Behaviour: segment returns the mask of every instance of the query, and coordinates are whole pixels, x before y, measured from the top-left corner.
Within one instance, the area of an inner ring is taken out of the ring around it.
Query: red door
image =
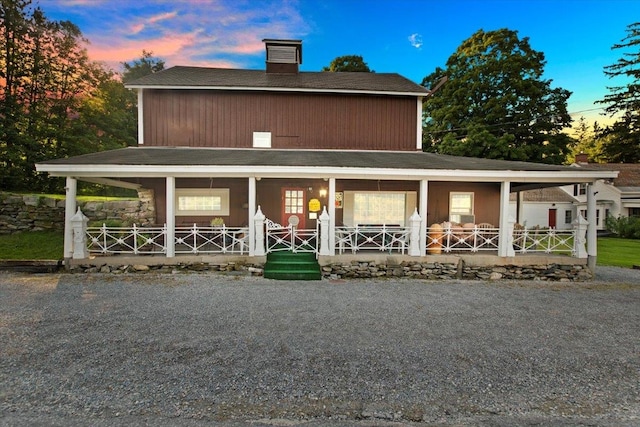
[[[548,224],[550,228],[556,228],[556,223],[557,209],[549,209],[548,214]]]
[[[282,188],[282,213],[281,217],[283,226],[287,226],[292,222],[298,228],[302,229],[305,228],[305,188]],[[291,217],[297,217],[297,224],[295,224],[296,219]]]

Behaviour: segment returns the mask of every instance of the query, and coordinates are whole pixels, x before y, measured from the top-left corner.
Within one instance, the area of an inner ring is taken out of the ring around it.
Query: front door
[[[298,228],[302,229],[305,228],[305,188],[282,188],[282,207],[281,211],[282,225],[287,227],[289,224],[293,224]],[[291,217],[297,217],[297,219]]]
[[[556,228],[556,221],[557,209],[549,209],[548,212],[548,224],[550,228]]]

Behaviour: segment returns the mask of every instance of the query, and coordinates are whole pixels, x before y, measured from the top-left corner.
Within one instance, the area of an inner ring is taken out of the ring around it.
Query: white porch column
[[[500,200],[499,237],[498,255],[501,257],[513,256],[513,246],[509,251],[509,245],[511,240],[509,234],[509,205],[510,183],[509,181],[504,181],[501,183]]]
[[[595,272],[597,256],[597,245],[596,204],[596,199],[593,184],[587,184],[586,188],[587,192],[587,219],[588,223],[587,228],[587,265],[592,272]]]
[[[256,188],[256,181],[255,177],[248,177],[248,217],[247,222],[249,225],[249,255],[254,257],[255,253],[255,228],[253,225],[253,217],[256,210],[256,197],[257,193]]]
[[[421,217],[420,229],[419,246],[420,256],[426,256],[427,236],[427,229],[428,225],[427,221],[428,187],[428,180],[425,179],[420,181],[419,208],[419,213]]]
[[[175,257],[175,177],[170,176],[166,178],[166,224],[167,232],[165,244],[167,251],[166,256],[169,258]]]
[[[336,187],[336,182],[335,178],[329,178],[329,187],[327,203],[328,204],[329,226],[329,256],[335,256],[335,229],[336,223],[335,219],[336,215],[335,199]]]
[[[66,260],[70,260],[73,256],[73,230],[71,220],[76,212],[77,180],[72,177],[66,177],[65,195],[65,213],[64,236],[64,241],[63,258]]]

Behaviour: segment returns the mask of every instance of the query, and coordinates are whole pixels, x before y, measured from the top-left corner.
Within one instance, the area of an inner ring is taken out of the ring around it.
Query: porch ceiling
[[[36,165],[38,171],[47,172],[54,176],[107,176],[116,177],[209,176],[314,177],[403,179],[408,180],[425,179],[455,181],[467,181],[474,178],[485,181],[542,182],[589,182],[598,179],[614,178],[618,172],[523,162],[462,157],[419,152],[308,150],[199,148],[181,147],[145,147],[139,146],[94,153],[62,159],[41,162]]]

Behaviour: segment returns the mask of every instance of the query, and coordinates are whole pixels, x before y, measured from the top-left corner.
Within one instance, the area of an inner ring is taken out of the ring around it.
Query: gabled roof
[[[588,164],[577,164],[577,166],[587,169],[596,170],[619,171],[618,177],[612,180],[615,187],[640,187],[640,163],[631,164],[625,163],[590,163]]]
[[[126,84],[127,88],[186,89],[252,90],[343,93],[363,93],[426,97],[431,91],[396,73],[332,72],[267,73],[263,70],[228,69],[180,66],[176,66],[159,72],[142,77]]]
[[[546,188],[542,188],[531,190],[523,191],[523,201],[528,202],[541,202],[560,203],[564,202],[571,203],[578,202],[578,200],[559,187],[548,187]],[[515,201],[517,196],[514,192],[510,196],[510,201]]]

